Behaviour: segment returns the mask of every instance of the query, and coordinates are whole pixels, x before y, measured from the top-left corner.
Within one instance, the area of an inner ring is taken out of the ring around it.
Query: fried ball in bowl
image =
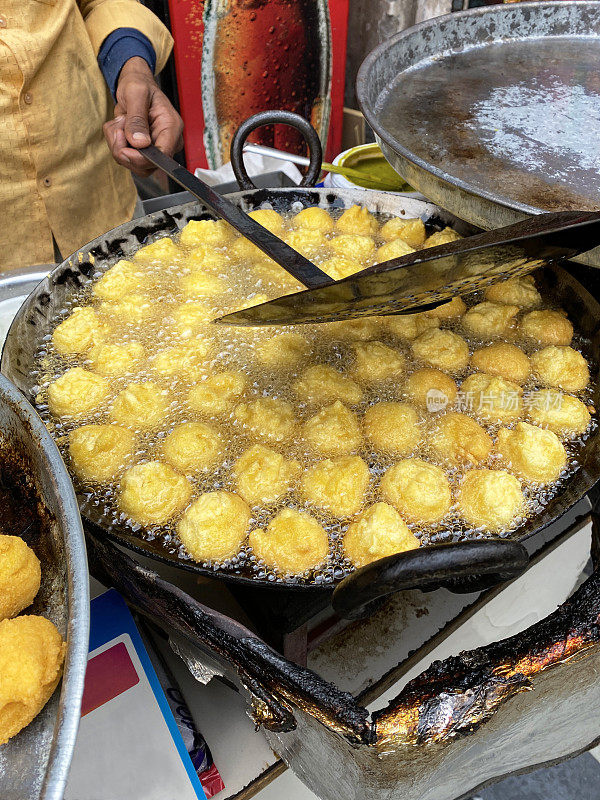
[[[68,449],[71,465],[78,478],[85,483],[106,483],[112,480],[132,461],[136,447],[136,438],[134,433],[127,428],[119,425],[92,424],[82,426],[70,432]]]
[[[539,484],[543,484],[555,481],[560,475],[565,466],[567,459],[567,454],[564,447],[555,433],[550,430],[537,427],[524,422],[518,422],[514,429],[501,428],[498,434],[496,447],[503,460],[504,464],[521,478]]]
[[[535,281],[531,275],[526,275],[508,279],[492,285],[485,290],[485,299],[495,303],[502,303],[510,305],[516,305],[522,308],[534,308],[540,305],[543,300],[535,287]]]
[[[106,377],[121,377],[134,374],[139,367],[145,354],[144,346],[136,340],[121,344],[101,344],[93,347],[90,353],[90,362],[95,372]]]
[[[17,615],[24,609],[31,605],[39,590],[41,581],[41,569],[39,560],[32,549],[18,536],[0,534],[0,621]]]
[[[525,501],[520,484],[516,477],[504,470],[472,469],[464,477],[458,494],[458,509],[461,517],[470,525],[477,528],[483,528],[489,531],[505,530],[513,526],[525,509]]]
[[[340,280],[358,272],[363,269],[363,265],[359,262],[341,255],[337,255],[323,261],[320,265],[320,268],[335,280]]]
[[[498,337],[508,337],[512,335],[517,326],[516,317],[519,311],[519,306],[484,301],[470,308],[462,318],[462,323],[465,329],[472,335],[482,339]]]
[[[188,274],[184,275],[180,278],[178,283],[180,291],[184,297],[195,299],[217,296],[224,293],[228,287],[226,281],[216,275],[204,270],[198,269]]]
[[[446,320],[455,319],[462,316],[466,311],[466,305],[460,296],[455,296],[450,300],[441,304],[435,308],[423,313],[428,317],[440,320]]]
[[[209,246],[203,245],[197,245],[186,255],[183,265],[192,271],[199,271],[211,273],[224,273],[228,272],[231,261],[227,253],[220,250],[216,250]]]
[[[177,533],[186,550],[195,561],[218,562],[231,558],[237,554],[245,539],[251,516],[250,508],[238,495],[227,491],[220,490],[203,494],[188,507],[177,525]]]
[[[378,248],[375,257],[375,262],[380,263],[407,255],[416,251],[410,244],[402,238],[395,238]]]
[[[153,303],[149,298],[140,293],[133,293],[122,296],[118,301],[104,301],[99,307],[100,311],[111,319],[113,323],[136,327],[140,327],[149,320],[153,312]]]
[[[354,234],[369,236],[373,236],[377,233],[379,226],[376,218],[365,208],[357,205],[353,205],[344,211],[335,224],[335,228],[339,233]]]
[[[427,238],[424,245],[424,248],[428,248],[440,246],[460,239],[461,237],[455,230],[449,227],[445,227],[442,231],[436,232]]]
[[[343,341],[347,340],[352,341],[365,341],[376,338],[382,326],[382,318],[378,317],[362,317],[362,318],[331,323],[327,323],[327,330],[332,338],[337,338]]]
[[[355,414],[347,408],[344,404],[337,400],[333,404],[323,407],[312,417],[305,422],[302,428],[302,435],[309,448],[315,452],[324,455],[331,456],[348,454],[358,449],[362,443],[362,437],[359,423]]]
[[[320,404],[329,403],[339,400],[349,405],[354,405],[360,402],[362,398],[362,390],[352,379],[336,370],[332,367],[324,364],[319,364],[306,369],[293,384],[293,389],[298,399],[309,404]]]
[[[102,342],[109,331],[109,326],[101,321],[96,312],[91,306],[74,308],[70,315],[57,326],[52,335],[52,343],[57,352],[62,355],[73,355],[85,353],[93,346]]]
[[[333,232],[334,223],[329,213],[324,208],[318,207],[310,207],[302,210],[294,216],[292,222],[295,227],[318,231],[325,233]]]
[[[404,340],[413,340],[426,331],[439,327],[439,320],[431,316],[427,313],[400,315],[391,315],[383,318],[384,324],[392,334]]]
[[[289,369],[293,367],[300,361],[306,358],[310,351],[310,345],[307,339],[301,334],[292,332],[285,332],[274,336],[258,343],[254,351],[256,361],[262,365],[274,369]]]
[[[321,461],[308,468],[302,477],[301,486],[301,494],[306,501],[338,517],[346,517],[357,513],[363,505],[365,495],[369,482],[369,471],[367,465],[360,457],[351,455]]]
[[[527,416],[532,423],[541,427],[549,429],[561,437],[571,437],[585,432],[591,423],[591,416],[586,406],[581,400],[554,389],[543,389],[533,393],[528,397],[527,410]]]
[[[211,352],[211,343],[205,340],[193,339],[157,352],[150,360],[150,366],[153,372],[164,377],[190,381],[198,380],[206,369],[206,364]]]
[[[443,470],[435,465],[418,458],[407,458],[389,468],[381,479],[381,493],[384,499],[394,507],[404,519],[427,524],[440,522],[450,510],[451,496],[450,486]]]
[[[419,547],[419,541],[410,530],[402,518],[392,506],[386,503],[378,502],[364,510],[355,522],[350,524],[343,539],[343,547],[345,555],[355,566],[359,568],[373,561],[398,553],[414,549]]]
[[[122,477],[119,490],[118,501],[119,508],[130,519],[136,523],[146,526],[165,524],[178,515],[188,504],[192,495],[193,488],[190,482],[170,466],[158,461],[150,461],[130,467]]]
[[[374,240],[369,236],[354,234],[339,234],[329,241],[330,247],[335,254],[349,258],[363,265],[374,256],[376,248]]]
[[[281,238],[284,234],[285,229],[283,217],[276,211],[269,209],[258,209],[248,213],[248,215],[257,222],[276,236]]]
[[[460,372],[467,366],[469,359],[469,349],[465,340],[457,334],[451,331],[434,328],[424,332],[414,339],[411,346],[415,357],[431,366],[446,372]]]
[[[324,564],[329,550],[327,534],[321,525],[307,513],[284,507],[274,518],[265,530],[257,529],[249,534],[249,543],[255,555],[269,567],[288,575],[301,574],[311,569],[316,569]]]
[[[530,311],[523,317],[519,326],[519,332],[522,337],[542,345],[569,346],[573,336],[573,327],[564,312],[549,310]]]
[[[458,389],[454,380],[443,372],[433,368],[422,368],[409,375],[404,386],[404,390],[408,400],[431,413],[445,410],[453,405],[457,397]]]
[[[124,296],[141,288],[144,278],[144,272],[140,265],[128,260],[120,260],[107,270],[98,281],[93,284],[92,291],[93,295],[101,300],[112,301],[116,301]]]
[[[523,411],[523,390],[519,385],[506,380],[500,377],[481,373],[475,373],[466,377],[461,386],[461,395],[466,408],[470,409],[479,418],[493,422],[501,421],[508,422],[521,418]]]
[[[183,257],[183,251],[170,237],[166,236],[152,243],[145,246],[136,251],[132,258],[133,262],[137,262],[169,266],[180,262]]]
[[[165,460],[176,469],[185,474],[189,474],[210,469],[219,463],[223,456],[224,450],[223,436],[215,426],[200,422],[189,422],[178,425],[166,436],[162,445],[162,454]]]
[[[395,217],[386,222],[382,227],[380,233],[381,237],[387,242],[400,238],[405,241],[411,248],[416,249],[422,247],[426,239],[426,231],[423,221],[419,218],[405,218]]]
[[[429,439],[429,443],[434,454],[441,460],[452,465],[473,464],[478,464],[486,460],[490,454],[493,444],[492,439],[486,431],[473,419],[465,414],[454,412],[450,412],[436,419],[436,426],[433,430]]]
[[[116,396],[109,413],[111,420],[126,427],[137,429],[151,429],[157,427],[167,416],[169,405],[169,394],[153,382],[132,382]]]
[[[259,444],[249,447],[237,460],[232,471],[238,494],[251,506],[276,502],[290,490],[301,469],[300,463],[295,460],[286,458],[278,452],[271,448]]]
[[[363,420],[366,438],[377,451],[399,456],[407,455],[421,443],[422,435],[419,420],[419,415],[415,408],[406,403],[386,401],[388,402],[377,402],[366,410]]]
[[[287,402],[278,398],[268,397],[262,397],[249,402],[239,404],[234,408],[233,416],[235,421],[243,430],[245,434],[258,439],[275,442],[281,442],[289,440],[292,436],[296,427],[297,423],[293,407]]]
[[[201,302],[185,302],[176,307],[172,315],[172,323],[174,331],[180,338],[189,339],[206,330],[209,322],[216,317],[216,312],[205,303]]]
[[[235,371],[224,371],[206,377],[189,391],[187,398],[187,403],[192,410],[207,415],[221,415],[230,412],[238,399],[242,397],[247,388],[247,379],[243,373]]]
[[[576,393],[586,388],[590,378],[588,365],[584,357],[579,352],[568,346],[558,346],[550,345],[531,355],[531,364],[534,377],[545,386],[555,387],[568,392]]]
[[[0,621],[0,745],[4,744],[25,727],[39,714],[54,692],[61,677],[66,647],[60,634],[52,622],[41,616],[26,615]]]
[[[224,247],[231,241],[234,235],[234,231],[224,220],[190,220],[184,227],[181,232],[180,239],[181,244],[187,247],[192,247],[198,245],[209,245],[212,247]]]
[[[49,386],[47,392],[49,409],[54,416],[79,419],[103,406],[110,396],[110,383],[106,378],[79,367],[73,367],[58,378]]]
[[[474,369],[492,375],[498,376],[514,383],[521,384],[527,380],[531,370],[531,366],[529,358],[520,348],[513,344],[505,342],[495,342],[475,350],[471,358],[471,364]]]
[[[284,240],[288,245],[309,259],[313,259],[320,255],[328,252],[331,242],[327,239],[322,231],[316,229],[300,228],[287,234]]]
[[[353,376],[356,380],[369,384],[380,382],[392,378],[398,379],[404,373],[406,366],[406,360],[401,352],[378,341],[369,341],[354,345],[355,362],[352,371]]]

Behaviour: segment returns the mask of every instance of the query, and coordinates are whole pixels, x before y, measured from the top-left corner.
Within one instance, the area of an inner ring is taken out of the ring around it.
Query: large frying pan
[[[595,428],[585,445],[580,467],[539,515],[533,517],[509,539],[484,540],[426,547],[383,559],[346,576],[338,584],[318,585],[293,580],[275,584],[266,580],[237,574],[226,569],[208,569],[181,557],[160,539],[146,540],[140,533],[113,523],[78,490],[80,506],[86,524],[96,535],[105,536],[139,553],[202,575],[256,587],[299,592],[334,591],[333,606],[344,616],[356,616],[367,611],[371,601],[401,589],[446,586],[457,591],[473,591],[513,577],[524,569],[529,557],[521,542],[553,522],[587,493],[600,477],[599,433]],[[210,218],[212,214],[199,204],[191,203],[155,213],[120,226],[84,246],[56,268],[30,295],[13,322],[2,353],[1,371],[16,384],[34,405],[36,400],[38,367],[35,354],[52,330],[56,314],[74,294],[91,281],[93,274],[106,269],[118,258],[126,257],[152,236],[177,233],[190,219]],[[232,201],[248,212],[268,202],[279,212],[315,205],[338,211],[355,203],[366,205],[372,212],[420,217],[431,226],[453,225],[464,235],[473,232],[465,224],[431,204],[386,193],[326,189],[295,188],[270,190],[248,190],[230,195]],[[579,329],[590,341],[588,354],[592,359],[592,379],[597,384],[597,365],[600,361],[600,306],[581,284],[561,267],[551,266],[536,274],[542,292],[564,307]],[[595,404],[600,404],[600,394],[596,388]]]

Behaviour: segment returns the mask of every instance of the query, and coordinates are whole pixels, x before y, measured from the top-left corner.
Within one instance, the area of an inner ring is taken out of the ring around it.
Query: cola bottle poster
[[[187,0],[170,0],[171,26],[175,40],[175,58],[180,105],[185,124],[185,144],[188,167],[207,166],[214,168],[229,160],[229,147],[232,135],[241,122],[258,111],[281,108],[299,113],[311,122],[318,132],[330,158],[340,149],[348,6],[348,0]],[[305,147],[300,135],[286,126],[271,126],[258,130],[251,138],[255,141],[292,152],[305,153]]]

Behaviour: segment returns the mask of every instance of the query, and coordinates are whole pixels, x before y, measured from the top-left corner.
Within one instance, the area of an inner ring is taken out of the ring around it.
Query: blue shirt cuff
[[[152,72],[155,73],[156,63],[156,55],[153,45],[145,35],[135,28],[119,28],[108,35],[101,45],[98,56],[98,62],[107,84],[115,100],[118,80],[121,70],[127,60],[133,57],[141,57],[147,62]]]

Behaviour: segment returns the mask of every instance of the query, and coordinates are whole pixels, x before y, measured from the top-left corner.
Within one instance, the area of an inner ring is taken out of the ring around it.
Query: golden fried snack
[[[581,391],[588,385],[590,376],[588,365],[584,357],[579,352],[568,346],[558,346],[550,345],[531,355],[531,363],[533,374],[543,385],[560,388],[565,391],[575,393]]]
[[[228,268],[231,263],[229,256],[223,251],[214,249],[210,246],[204,245],[197,245],[188,253],[184,260],[184,265],[193,271],[198,270],[211,273],[223,273],[228,271]]]
[[[79,367],[75,367],[68,370],[50,385],[47,392],[49,409],[54,416],[62,417],[81,418],[99,408],[107,399],[110,393],[110,385],[107,379]]]
[[[325,562],[328,552],[328,540],[326,532],[318,522],[308,514],[294,509],[286,508],[280,511],[269,524],[266,530],[256,529],[249,534],[249,543],[255,555],[268,566],[284,574],[299,574],[319,567]]]
[[[416,358],[434,367],[447,372],[459,372],[467,366],[469,359],[469,349],[465,340],[457,334],[451,331],[432,328],[431,330],[427,330],[412,341],[412,349]]]
[[[358,272],[363,269],[363,265],[359,262],[341,255],[336,255],[324,261],[320,264],[320,268],[335,280],[340,280]]]
[[[455,241],[461,238],[461,237],[456,231],[449,227],[445,227],[442,231],[436,232],[427,238],[423,247],[425,248],[435,247]]]
[[[197,338],[171,347],[160,350],[150,359],[150,368],[157,374],[167,378],[172,378],[189,381],[198,380],[204,373],[207,367],[206,363],[211,353],[211,342]]]
[[[234,419],[243,429],[246,434],[254,438],[276,442],[282,442],[290,439],[293,434],[297,423],[292,406],[286,401],[271,397],[262,397],[249,402],[238,404],[235,408],[233,414]]]
[[[417,458],[408,458],[399,462],[386,471],[381,480],[381,493],[384,499],[393,505],[403,518],[422,523],[437,523],[449,512],[451,501],[450,487],[444,472],[440,467]]]
[[[485,290],[485,299],[497,303],[503,303],[511,305],[516,305],[522,308],[534,308],[540,305],[543,300],[535,287],[535,281],[531,275],[526,275],[509,279],[492,285]]]
[[[380,232],[381,237],[388,242],[399,238],[403,240],[413,249],[418,249],[424,245],[426,238],[426,231],[423,221],[419,218],[392,218],[383,225]]]
[[[473,419],[461,413],[450,412],[436,419],[436,426],[432,431],[429,443],[434,453],[439,459],[452,465],[471,464],[478,464],[487,459],[492,449],[492,440],[488,433]]]
[[[32,549],[18,536],[0,534],[0,621],[17,615],[24,609],[31,605],[39,590],[41,581],[41,569],[39,560]]]
[[[70,315],[57,326],[52,335],[52,343],[57,352],[62,355],[72,355],[84,353],[90,349],[93,345],[101,343],[109,331],[109,326],[101,321],[92,307],[75,307]]]
[[[190,220],[184,227],[181,232],[180,239],[181,244],[187,247],[203,244],[213,247],[222,247],[228,244],[234,236],[234,231],[224,220]]]
[[[285,237],[284,241],[295,250],[310,259],[317,257],[321,253],[327,252],[331,243],[320,230],[307,228],[301,228],[292,231]]]
[[[348,454],[358,449],[363,441],[357,416],[338,400],[332,404],[322,408],[303,425],[302,432],[303,437],[312,450],[323,455],[331,456]]]
[[[269,209],[258,209],[253,211],[249,212],[249,216],[276,236],[282,237],[285,229],[283,217],[276,211]]]
[[[304,209],[294,216],[292,222],[295,227],[327,233],[333,231],[334,225],[333,220],[329,214],[324,208],[316,207],[310,207]]]
[[[350,524],[343,539],[343,546],[346,557],[357,567],[361,567],[373,561],[398,553],[419,547],[419,540],[410,530],[402,518],[392,506],[386,503],[378,502],[364,510],[356,521]]]
[[[408,399],[415,404],[431,413],[445,410],[448,406],[452,406],[456,399],[458,390],[455,381],[443,372],[433,368],[422,368],[409,375],[404,386],[404,390]]]
[[[383,323],[383,318],[379,317],[364,317],[362,318],[330,323],[326,323],[326,329],[332,338],[337,338],[341,340],[360,341],[365,341],[376,337]]]
[[[373,257],[376,247],[374,240],[369,236],[353,234],[339,234],[329,241],[330,248],[338,255],[346,257],[364,265],[367,260]]]
[[[379,226],[375,217],[365,208],[357,205],[353,205],[344,211],[335,224],[336,230],[340,233],[373,236],[377,233]]]
[[[471,334],[480,338],[505,337],[511,336],[516,327],[516,316],[520,310],[518,306],[485,301],[470,308],[463,317],[462,322],[465,329]]]
[[[358,404],[362,398],[362,390],[352,379],[327,365],[319,364],[306,369],[293,384],[293,390],[300,400],[310,404],[323,404],[339,400],[349,405]]]
[[[274,336],[259,343],[254,351],[255,358],[261,365],[274,369],[288,369],[293,367],[300,361],[306,358],[310,351],[310,345],[306,338],[298,333],[286,332]]]
[[[360,457],[351,455],[321,461],[308,468],[302,477],[301,492],[305,500],[320,508],[325,510],[338,517],[346,517],[357,513],[363,505],[365,493],[369,483],[369,471],[367,465]]]
[[[422,435],[419,423],[419,416],[416,410],[407,403],[395,402],[378,402],[368,408],[364,416],[364,427],[366,437],[377,451],[400,456],[406,455],[421,443]]]
[[[440,320],[444,320],[457,318],[463,315],[466,310],[466,305],[460,296],[455,296],[450,300],[435,308],[428,311],[424,312],[425,316],[434,318]]]
[[[431,316],[427,313],[423,313],[406,315],[391,315],[383,318],[384,323],[389,330],[395,335],[402,339],[409,340],[414,340],[425,331],[439,327],[439,320]]]
[[[172,317],[174,330],[182,338],[190,338],[207,329],[207,324],[217,316],[216,311],[210,307],[206,303],[198,302],[185,302],[174,309]]]
[[[188,505],[192,495],[193,488],[190,482],[171,467],[158,461],[150,461],[130,467],[124,474],[121,480],[118,499],[119,508],[133,521],[146,526],[163,525],[176,516]]]
[[[273,449],[258,444],[250,447],[237,459],[232,471],[238,493],[250,506],[275,502],[290,490],[301,469],[299,462],[285,457]]]
[[[43,617],[30,615],[3,620],[0,624],[0,745],[4,744],[32,721],[41,711],[52,695],[61,677],[66,647],[60,634],[52,622]]]
[[[243,263],[248,262],[254,263],[264,261],[266,257],[265,253],[248,239],[244,237],[238,237],[229,250],[233,258]]]
[[[166,236],[154,242],[139,249],[132,257],[135,262],[141,262],[171,265],[179,262],[183,255],[182,251],[170,237]]]
[[[132,326],[139,326],[150,318],[153,312],[153,304],[149,298],[139,293],[133,293],[124,295],[116,301],[103,301],[98,309],[105,315],[113,318],[113,321]]]
[[[177,533],[186,550],[195,561],[222,561],[236,555],[245,539],[251,515],[250,507],[234,493],[220,490],[203,494],[193,502],[183,515],[177,526]]]
[[[498,421],[508,422],[521,418],[523,410],[523,390],[519,385],[506,380],[500,377],[489,375],[485,373],[475,373],[466,377],[461,386],[461,392],[466,407],[471,410],[479,418],[493,422]]]
[[[496,342],[475,350],[471,358],[471,364],[476,370],[500,377],[518,384],[524,383],[530,374],[531,366],[529,358],[520,348],[513,344],[505,342]]]
[[[548,428],[558,435],[564,437],[568,437],[584,433],[587,429],[591,421],[591,416],[586,406],[581,400],[554,389],[543,389],[534,393],[528,398],[527,415],[531,422],[543,428]]]
[[[508,469],[512,469],[519,477],[532,482],[542,484],[557,480],[567,461],[567,452],[555,433],[520,421],[513,429],[502,428],[498,433],[497,442],[497,449]]]
[[[527,313],[523,318],[519,326],[519,332],[524,338],[532,340],[542,345],[549,345],[566,346],[570,345],[573,335],[573,326],[563,311],[540,310]]]
[[[223,371],[223,372],[208,376],[205,380],[192,388],[188,394],[187,401],[190,408],[194,411],[209,415],[220,415],[231,411],[235,403],[244,393],[247,387],[247,379],[243,373],[232,371]]]
[[[72,467],[79,479],[87,483],[106,483],[115,478],[131,461],[135,453],[136,438],[134,433],[128,429],[117,425],[84,425],[74,430],[69,433],[69,454]]]
[[[118,377],[130,375],[136,371],[145,355],[144,347],[138,342],[133,341],[123,344],[101,344],[93,347],[90,353],[90,361],[93,369],[99,374],[106,377]]]
[[[176,426],[165,438],[162,447],[162,453],[166,461],[182,473],[189,474],[214,467],[222,459],[224,448],[223,438],[215,426],[199,422],[188,422]]]
[[[415,252],[415,248],[411,247],[403,238],[395,238],[378,248],[375,257],[375,262],[380,263]]]
[[[130,428],[141,429],[151,429],[157,427],[166,417],[169,406],[169,394],[152,381],[131,383],[117,395],[111,407],[109,414],[113,421]]]
[[[184,296],[194,299],[200,299],[220,295],[228,289],[226,281],[214,274],[200,269],[198,269],[190,273],[181,277],[179,281],[179,286],[180,290]]]
[[[515,477],[504,470],[474,469],[467,472],[460,488],[458,499],[458,509],[461,516],[469,525],[491,531],[508,529],[524,511],[525,502],[520,483]]]
[[[392,378],[399,378],[404,372],[407,363],[401,352],[378,341],[369,341],[354,345],[355,363],[352,372],[353,376],[359,381],[367,383],[375,383]]]
[[[140,265],[128,260],[120,260],[107,270],[99,280],[95,282],[92,288],[92,292],[94,296],[102,300],[111,301],[116,301],[128,294],[139,289],[143,283],[144,273]]]

